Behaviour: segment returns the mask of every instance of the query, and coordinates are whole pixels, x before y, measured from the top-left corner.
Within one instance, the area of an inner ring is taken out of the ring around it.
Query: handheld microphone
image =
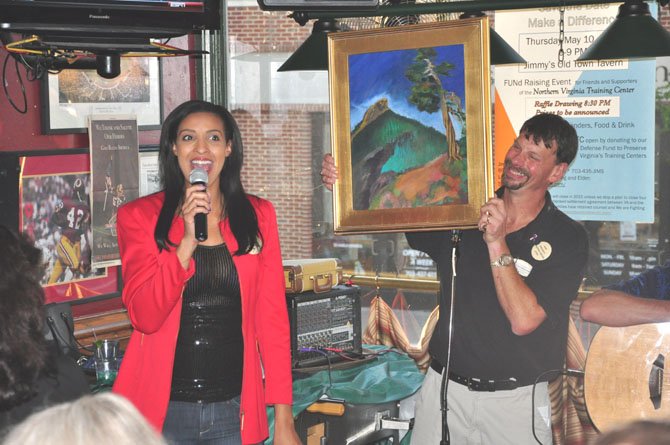
[[[203,213],[197,213],[194,218],[195,226],[195,236],[198,241],[206,241],[208,236],[207,229],[207,215]],[[191,171],[189,179],[191,185],[200,184],[207,186],[208,182],[208,173],[204,169],[196,168]]]

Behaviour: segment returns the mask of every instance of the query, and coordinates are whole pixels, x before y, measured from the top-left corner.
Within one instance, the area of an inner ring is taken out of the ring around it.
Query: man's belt
[[[449,372],[449,379],[453,381],[468,387],[469,390],[474,391],[487,391],[491,392],[495,391],[512,390],[526,385],[520,384],[517,380],[512,378],[505,380],[494,380],[474,378],[465,377]],[[443,365],[434,359],[431,362],[430,367],[439,374],[441,374],[443,370]]]

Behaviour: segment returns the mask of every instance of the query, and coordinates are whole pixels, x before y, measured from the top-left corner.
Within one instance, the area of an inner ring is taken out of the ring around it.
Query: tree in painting
[[[408,99],[410,103],[416,106],[418,110],[433,113],[440,109],[446,133],[446,139],[450,161],[461,159],[460,151],[451,117],[453,114],[461,123],[465,121],[460,98],[454,92],[446,90],[439,76],[450,77],[450,71],[455,68],[451,63],[445,62],[435,65],[433,61],[437,54],[434,48],[422,48],[417,50],[417,54],[412,64],[408,66],[405,74],[408,80],[412,81],[411,93]]]

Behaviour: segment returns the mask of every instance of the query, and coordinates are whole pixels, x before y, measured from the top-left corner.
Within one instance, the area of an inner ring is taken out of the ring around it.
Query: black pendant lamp
[[[603,32],[595,41],[577,60],[580,61],[610,59],[647,58],[670,56],[670,33],[656,20],[651,16],[648,4],[640,0],[627,0],[624,4],[620,5],[617,17]]]
[[[526,60],[522,57],[492,28],[489,28],[490,65],[517,64],[526,63]],[[465,13],[459,16],[459,19],[473,18],[486,16],[483,12],[477,11]]]
[[[330,32],[337,32],[339,28],[335,19],[319,19],[314,22],[312,33],[288,59],[276,70],[280,72],[287,71],[310,70],[328,70],[328,55],[327,34]]]

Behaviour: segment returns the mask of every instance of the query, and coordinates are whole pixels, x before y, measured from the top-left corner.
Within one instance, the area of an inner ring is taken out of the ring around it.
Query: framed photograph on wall
[[[136,114],[140,131],[160,128],[162,114],[161,81],[158,57],[121,57],[121,73],[113,79],[107,79],[100,76],[93,70],[65,69],[58,73],[45,76],[42,91],[43,104],[42,121],[42,130],[44,134],[56,134],[80,132],[86,132],[88,116],[96,114]]]
[[[33,239],[36,247],[41,249],[46,267],[41,282],[44,289],[47,303],[92,298],[98,299],[119,296],[121,283],[118,267],[91,269],[91,254],[90,163],[88,151],[84,149],[60,154],[37,152],[20,157],[19,196],[19,230]]]
[[[159,147],[155,145],[149,146],[140,146],[139,159],[139,195],[140,197],[154,193],[161,190],[159,167],[159,163],[158,159],[159,153],[158,151]]]
[[[479,216],[479,209],[493,193],[491,142],[489,39],[488,18],[480,18],[361,31],[332,33],[328,34],[331,106],[332,150],[341,177],[334,186],[334,231],[339,234],[430,230],[475,227]]]

